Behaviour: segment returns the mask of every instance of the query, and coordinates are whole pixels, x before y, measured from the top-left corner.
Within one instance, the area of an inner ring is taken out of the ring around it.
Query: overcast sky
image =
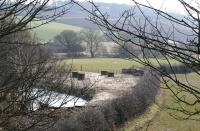
[[[161,8],[162,6],[162,10],[164,10],[177,13],[184,14],[184,9],[178,1],[179,0],[136,0],[144,4],[149,4],[145,1],[147,1],[153,6],[156,8]],[[130,5],[134,3],[130,0],[92,0],[95,2],[100,2],[111,3],[126,4]],[[195,2],[198,1],[200,2],[200,0],[185,0],[187,1],[191,4],[196,5]],[[77,0],[80,1],[88,1],[86,0]]]

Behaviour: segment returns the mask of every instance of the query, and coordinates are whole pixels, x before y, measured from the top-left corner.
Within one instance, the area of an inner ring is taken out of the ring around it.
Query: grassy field
[[[150,123],[150,128],[149,126],[148,131],[165,131],[163,130],[170,131],[199,131],[200,129],[200,125],[198,121],[184,120],[180,120],[174,119],[171,115],[170,117],[169,113],[178,113],[176,112],[172,112],[168,110],[164,109],[162,109],[158,117]],[[164,95],[165,105],[174,105],[171,92],[167,91],[165,91],[166,93],[165,97]]]
[[[46,24],[34,29],[33,32],[34,33],[36,33],[37,37],[43,41],[45,41],[45,42],[50,40],[52,39],[61,32],[65,30],[71,30],[77,32],[78,32],[83,28],[79,27],[70,25],[64,24],[53,22]],[[41,23],[36,23],[38,22],[34,23],[37,25]]]
[[[89,58],[85,59],[80,59],[66,60],[62,61],[65,62],[67,64],[72,64],[74,69],[77,70],[81,70],[81,66],[83,71],[96,72],[98,72],[102,70],[110,71],[116,73],[120,73],[122,68],[129,68],[134,67],[136,68],[143,67],[142,65],[132,60],[116,58]],[[151,62],[156,65],[158,63],[153,59],[152,58]],[[170,61],[174,64],[177,64],[178,62],[172,60]],[[164,64],[166,63],[166,61],[162,60],[159,61]]]
[[[161,131],[165,130],[174,131],[199,131],[200,129],[200,124],[198,121],[186,120],[180,120],[174,119],[171,115],[170,117],[169,113],[176,114],[177,114],[177,112],[168,110],[167,109],[163,107],[158,117],[150,124],[149,131]],[[171,92],[169,90],[165,90],[164,100],[164,104],[165,106],[176,107],[177,105],[174,100],[172,96],[173,96]],[[187,80],[194,85],[200,85],[199,77],[197,74],[191,73],[187,75]],[[178,74],[177,76],[180,81],[185,81],[185,75]],[[193,108],[190,108],[190,110],[193,110]],[[192,99],[192,97],[189,98]],[[186,108],[189,109],[189,108],[190,107]]]
[[[170,115],[170,113],[174,114],[178,114],[177,112],[169,110],[166,109],[166,106],[173,107],[177,107],[177,103],[174,101],[172,93],[168,90],[164,89],[162,89],[162,93],[163,91],[164,95],[160,96],[160,99],[163,99],[163,104],[162,108],[161,105],[157,104],[153,104],[143,115],[138,118],[134,120],[130,120],[123,128],[123,131],[130,131],[139,125],[143,125],[145,121],[149,121],[149,119],[153,118],[149,124],[148,129],[148,131],[199,131],[200,129],[200,125],[198,121],[186,120],[178,120],[174,118]],[[188,76],[190,82],[195,85],[200,85],[199,77],[195,74],[193,73],[189,73]],[[185,75],[178,74],[177,76],[179,80],[184,81],[185,81]],[[147,130],[147,126],[140,130],[145,131]],[[155,118],[152,116],[156,114]],[[192,109],[190,108],[190,110],[194,110]],[[160,108],[160,109],[158,108],[159,106]],[[158,114],[155,113],[158,112]]]
[[[96,72],[100,72],[98,71],[104,70],[113,72],[117,73],[121,72],[121,69],[124,68],[129,68],[133,66],[138,67],[142,66],[141,65],[132,61],[127,60],[123,59],[113,58],[89,58],[87,59],[79,59],[67,60],[63,61],[67,64],[72,64],[74,69],[77,70],[81,70],[81,66],[83,71]]]

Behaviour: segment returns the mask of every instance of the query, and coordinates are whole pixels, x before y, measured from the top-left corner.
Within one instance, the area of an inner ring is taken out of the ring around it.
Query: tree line
[[[49,48],[55,52],[60,52],[67,53],[67,56],[72,57],[80,57],[81,55],[85,55],[81,52],[87,51],[85,52],[89,52],[89,56],[92,57],[92,58],[96,56],[96,53],[98,49],[100,46],[100,42],[104,41],[103,40],[103,35],[99,30],[95,30],[90,28],[85,28],[79,32],[69,31],[71,30],[66,30],[62,32],[54,38],[53,42],[50,42],[49,44]],[[56,50],[56,47],[60,47],[58,48]]]
[[[129,43],[123,42],[122,41],[121,46],[117,46],[116,48],[110,48],[111,52],[109,53],[104,50],[106,50],[106,46],[103,47],[102,43],[105,42],[112,42],[112,40],[101,31],[99,30],[95,30],[91,28],[86,28],[79,31],[81,32],[77,32],[70,30],[66,30],[61,32],[61,33],[54,37],[53,41],[48,42],[47,46],[52,52],[57,53],[66,53],[67,58],[89,57],[93,58],[96,57],[100,57],[98,53],[99,52],[101,52],[101,57],[108,57],[127,58],[131,58],[138,57],[142,58],[145,54],[146,57],[153,58],[155,55],[160,58],[163,58],[161,54],[160,53],[155,51],[153,56],[148,48],[143,51],[139,46],[133,45]],[[136,55],[134,56],[129,52],[132,52]],[[134,40],[137,41],[137,39]]]

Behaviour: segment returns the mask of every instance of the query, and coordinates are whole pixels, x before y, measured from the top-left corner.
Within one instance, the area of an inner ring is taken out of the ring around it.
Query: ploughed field
[[[92,99],[93,100],[88,101],[87,106],[95,106],[112,99],[122,96],[123,94],[124,93],[132,88],[136,85],[138,79],[139,79],[138,75],[137,77],[132,75],[119,74],[115,74],[114,77],[109,77],[106,75],[101,75],[100,73],[86,72],[80,72],[84,74],[85,74],[85,79],[80,81],[81,80],[77,80],[77,78],[73,78],[73,82],[79,86],[87,86],[90,88],[95,90],[95,93]]]

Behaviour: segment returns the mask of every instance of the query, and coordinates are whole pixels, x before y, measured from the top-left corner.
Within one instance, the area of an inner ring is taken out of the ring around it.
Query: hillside
[[[54,36],[58,35],[58,34],[64,30],[72,30],[76,32],[78,32],[83,28],[76,26],[74,26],[66,24],[59,23],[55,22],[51,22],[51,23],[44,25],[41,26],[33,30],[34,34],[35,32],[38,38],[39,37],[40,40],[44,41],[48,41],[54,38]]]
[[[156,13],[150,9],[145,7],[141,7],[139,8],[135,6],[131,5],[119,4],[109,3],[97,2],[95,3],[103,14],[105,14],[104,13],[108,15],[108,18],[107,18],[110,23],[114,23],[118,20],[125,10],[127,10],[131,12],[133,12],[134,17],[133,18],[135,19],[131,19],[132,24],[137,25],[138,22],[142,27],[145,23],[145,17],[148,17],[150,19],[151,23],[156,23],[157,17],[158,17],[157,13]],[[94,28],[94,29],[98,29],[99,27],[89,20],[90,14],[82,9],[78,6],[74,5],[70,8],[70,12],[57,19],[56,21],[60,23],[68,24],[76,26]],[[162,28],[162,31],[163,35],[167,32],[172,29],[173,26],[177,28],[174,32],[176,38],[171,37],[171,39],[174,39],[178,41],[187,41],[187,38],[183,35],[185,34],[178,32],[180,31],[186,33],[191,33],[191,30],[188,29],[178,24],[172,25],[171,21],[160,15],[159,16],[159,21],[157,21],[159,26],[158,28]],[[185,16],[181,14],[178,14],[173,12],[169,12],[169,14],[181,20],[185,18]],[[80,2],[81,5],[87,9],[91,9],[91,5],[87,2]],[[56,5],[60,5],[64,4],[64,1],[58,1],[51,5],[52,6],[56,4]],[[151,33],[152,27],[150,25],[146,26],[146,30]],[[144,18],[143,13],[146,13]],[[166,37],[168,37],[167,34]],[[193,38],[188,38],[191,39]]]

